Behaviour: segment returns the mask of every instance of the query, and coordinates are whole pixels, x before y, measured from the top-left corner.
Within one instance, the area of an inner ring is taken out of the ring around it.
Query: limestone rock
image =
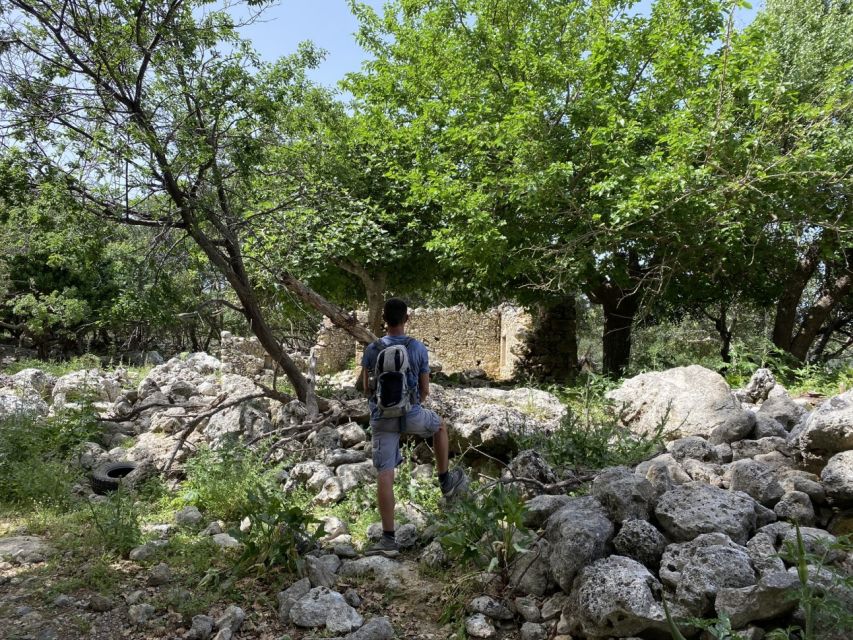
[[[554,581],[567,593],[571,588],[572,581],[579,570],[605,554],[606,547],[614,533],[614,527],[602,505],[593,497],[573,498],[569,503],[551,515],[546,524],[544,536],[550,546],[548,564]]]
[[[635,474],[648,480],[658,496],[681,484],[691,482],[692,479],[671,454],[666,453],[639,464],[635,469]]]
[[[311,589],[311,584],[309,578],[304,578],[292,584],[292,585],[277,595],[279,619],[286,624],[290,622],[290,611],[294,604],[306,596]]]
[[[719,533],[702,534],[692,541],[668,546],[661,560],[660,578],[664,583],[675,589],[677,601],[695,615],[700,616],[710,612],[718,590],[723,587],[739,588],[754,585],[756,578],[747,549],[734,543],[726,535]]]
[[[582,569],[572,590],[569,603],[563,612],[568,614],[571,632],[587,637],[625,637],[639,634],[650,628],[663,629],[664,613],[659,600],[661,585],[645,567],[632,559],[619,556],[610,556]]]
[[[628,520],[647,520],[656,498],[655,490],[648,481],[635,475],[628,467],[611,467],[603,470],[594,478],[591,487],[591,495],[597,499],[607,512],[611,520],[618,523]]]
[[[373,617],[359,629],[345,636],[344,640],[392,640],[396,637],[394,629],[387,617]]]
[[[801,406],[796,403],[786,394],[770,396],[767,400],[763,402],[759,410],[759,414],[775,420],[782,425],[785,430],[789,431],[805,416],[806,412]]]
[[[776,385],[775,377],[769,369],[765,368],[760,368],[755,371],[747,384],[742,391],[742,395],[746,401],[753,403],[761,402],[767,399],[770,393]]]
[[[215,622],[215,627],[221,631],[227,629],[232,634],[236,633],[240,628],[245,620],[246,615],[243,609],[235,605],[229,605]]]
[[[774,508],[776,514],[779,519],[806,526],[810,526],[814,524],[815,518],[815,512],[811,501],[808,495],[800,491],[789,491],[784,494]]]
[[[419,562],[423,564],[426,568],[438,569],[447,565],[448,559],[446,554],[442,546],[437,540],[432,540],[424,549],[419,558]]]
[[[496,629],[483,614],[477,613],[466,618],[465,623],[465,630],[470,637],[479,638],[492,638],[496,636]]]
[[[0,560],[6,560],[21,565],[25,565],[43,562],[50,553],[51,549],[47,543],[41,538],[34,536],[12,536],[0,538]]]
[[[512,620],[514,617],[513,613],[504,605],[488,595],[482,595],[472,599],[468,606],[468,611],[474,613],[480,613],[494,620]]]
[[[203,516],[196,506],[187,506],[175,514],[175,522],[179,525],[193,527],[197,526],[203,521]]]
[[[548,591],[553,582],[551,576],[549,558],[549,544],[547,540],[539,539],[529,549],[518,556],[511,570],[509,583],[517,593],[541,596]]]
[[[717,373],[696,365],[659,372],[645,373],[625,381],[619,389],[608,392],[607,398],[615,403],[622,421],[636,433],[651,434],[666,419],[663,431],[664,437],[670,440],[693,435],[709,438],[713,435],[715,442],[732,441],[748,433],[754,425],[754,418],[751,413],[745,412],[732,394],[725,380]]]
[[[853,449],[834,454],[821,473],[821,482],[829,502],[834,505],[843,507],[853,504]],[[853,412],[850,419],[853,420]]]
[[[758,502],[766,506],[771,507],[781,498],[784,492],[773,471],[770,467],[754,460],[738,460],[729,464],[724,474],[723,479],[731,491],[741,491],[749,495]]]
[[[297,464],[293,467],[284,488],[287,492],[298,486],[304,486],[313,492],[317,492],[321,491],[326,480],[334,475],[332,470],[327,466],[316,461],[310,461]]]
[[[520,452],[512,459],[502,475],[503,480],[509,481],[515,478],[527,478],[538,481],[546,485],[558,482],[558,477],[552,468],[538,452],[529,449]],[[518,490],[522,498],[529,499],[542,492],[530,483],[519,482],[513,484]]]
[[[752,498],[742,492],[732,492],[696,482],[678,486],[661,496],[655,509],[655,513],[667,536],[676,541],[688,541],[703,533],[723,532],[739,544],[745,543],[756,527],[756,503]]]
[[[335,471],[336,476],[340,479],[342,489],[345,493],[350,491],[363,484],[367,484],[375,482],[377,475],[376,469],[371,461],[367,461],[359,463],[341,465]]]
[[[621,529],[612,542],[618,554],[635,560],[650,569],[655,570],[659,567],[661,557],[667,545],[666,539],[655,526],[644,520],[627,520],[623,524]]]
[[[776,419],[766,414],[759,411],[756,415],[756,424],[753,431],[752,439],[760,439],[766,437],[778,437],[787,438],[788,432],[783,424]]]
[[[363,622],[362,616],[346,602],[342,595],[325,587],[317,587],[312,589],[292,606],[290,610],[290,618],[297,626],[311,628],[321,627],[325,626],[327,630],[333,633],[348,633],[362,626]]]
[[[368,556],[352,560],[344,561],[338,571],[338,575],[345,578],[350,577],[364,577],[372,575],[374,579],[383,589],[398,590],[407,576],[407,569],[401,564],[391,559],[380,556]]]
[[[853,449],[853,389],[827,400],[810,414],[799,434],[792,432],[792,438],[796,437],[795,442],[806,464],[815,467],[819,467],[826,463],[836,453]]]
[[[762,577],[756,585],[739,588],[722,587],[717,593],[715,603],[715,611],[718,616],[725,612],[729,617],[733,628],[741,628],[750,622],[771,619],[789,612],[796,606],[797,600],[793,596],[799,586],[799,582],[795,575],[784,572],[777,572]]]
[[[543,494],[532,498],[525,503],[524,525],[532,529],[537,529],[542,526],[549,517],[556,511],[567,504],[570,500],[569,496],[565,495],[551,495]]]
[[[669,453],[676,461],[681,462],[687,459],[698,460],[704,462],[716,463],[720,461],[718,452],[714,445],[710,444],[705,438],[697,436],[689,436],[667,443],[667,449]]]

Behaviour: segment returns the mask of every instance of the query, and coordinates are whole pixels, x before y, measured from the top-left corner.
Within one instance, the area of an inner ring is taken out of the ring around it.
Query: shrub
[[[504,578],[508,578],[509,569],[518,553],[525,551],[530,539],[529,532],[523,523],[525,508],[523,500],[515,490],[498,484],[486,496],[461,500],[448,511],[439,526],[439,542],[451,558],[474,564],[490,571],[499,571]]]
[[[249,491],[246,515],[251,523],[248,532],[234,531],[233,533],[245,546],[237,565],[237,573],[241,574],[254,572],[261,573],[273,567],[278,567],[289,572],[301,572],[303,563],[302,555],[313,548],[317,540],[325,534],[322,524],[306,510],[297,505],[285,503],[280,492],[266,488],[261,485],[256,491]],[[312,532],[308,529],[314,525],[319,525]]]
[[[124,557],[141,542],[140,513],[136,506],[134,496],[123,487],[109,495],[105,501],[97,504],[89,502],[91,522],[100,537],[100,542],[105,549]]]
[[[666,420],[662,419],[655,432],[649,435],[639,435],[620,424],[614,406],[603,397],[611,382],[597,377],[590,377],[578,387],[559,389],[555,390],[567,404],[567,412],[559,426],[553,432],[534,434],[521,443],[526,448],[533,448],[541,452],[553,466],[595,469],[617,465],[630,465],[638,463],[662,447],[662,433]]]
[[[0,421],[0,503],[10,506],[25,507],[37,504],[54,505],[66,504],[70,496],[69,487],[80,474],[71,461],[81,443],[95,439],[100,434],[101,429],[90,406],[85,405],[81,408],[62,412],[56,416],[48,418],[25,414],[14,414]]]
[[[182,496],[184,501],[197,506],[212,516],[232,521],[242,518],[246,512],[251,510],[249,496],[251,492],[256,492],[262,487],[270,487],[274,485],[274,477],[277,467],[265,467],[262,453],[250,450],[240,444],[215,450],[205,447],[189,460],[186,467],[187,476]]]

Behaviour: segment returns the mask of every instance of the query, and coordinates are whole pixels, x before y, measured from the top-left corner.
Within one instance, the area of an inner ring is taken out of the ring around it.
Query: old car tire
[[[132,462],[117,462],[105,464],[99,467],[94,470],[92,478],[92,487],[95,493],[102,495],[117,490],[126,476],[136,469],[137,465]]]

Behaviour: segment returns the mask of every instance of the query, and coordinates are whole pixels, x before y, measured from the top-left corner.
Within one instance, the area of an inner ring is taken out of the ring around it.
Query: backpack
[[[401,418],[401,431],[405,430],[405,417],[412,407],[414,390],[409,386],[407,374],[411,371],[407,349],[413,338],[407,338],[404,344],[387,346],[380,340],[372,344],[379,350],[373,372],[371,383],[371,389],[374,393],[377,408],[381,419],[394,418]]]

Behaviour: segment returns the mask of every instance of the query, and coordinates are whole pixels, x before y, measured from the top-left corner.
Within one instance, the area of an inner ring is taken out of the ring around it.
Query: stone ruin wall
[[[518,357],[517,353],[531,321],[527,311],[506,304],[483,312],[470,310],[461,305],[448,308],[419,308],[410,310],[410,320],[407,326],[407,334],[424,342],[430,353],[431,360],[440,362],[444,373],[450,374],[475,369],[481,369],[494,379],[507,379],[512,377]],[[342,371],[354,362],[359,364],[362,350],[358,343],[344,331],[325,319],[317,337],[317,371],[324,374]],[[366,313],[359,312],[358,317],[361,322],[366,322]]]

